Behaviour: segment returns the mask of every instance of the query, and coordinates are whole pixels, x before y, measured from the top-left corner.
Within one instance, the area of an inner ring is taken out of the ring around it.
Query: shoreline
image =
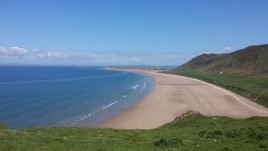
[[[101,123],[110,119],[133,106],[134,106],[146,96],[151,93],[151,92],[154,87],[155,80],[152,76],[143,74],[144,73],[139,73],[131,71],[120,70],[107,68],[100,68],[103,70],[108,70],[121,72],[138,75],[143,77],[141,82],[140,80],[139,83],[136,82],[131,85],[128,86],[131,88],[129,88],[131,92],[127,92],[123,93],[119,96],[114,101],[100,107],[94,111],[89,113],[82,117],[79,121],[74,124],[74,126],[81,127],[95,127],[100,123]],[[127,87],[126,85],[124,89]]]
[[[193,110],[197,111],[206,116],[225,116],[233,118],[247,118],[253,116],[268,116],[268,109],[230,91],[212,84],[199,80],[187,77],[156,72],[151,70],[106,68],[106,70],[118,70],[138,73],[153,77],[155,81],[154,87],[152,89],[149,93],[135,104],[127,109],[119,113],[113,117],[98,124],[96,127],[104,128],[125,129],[151,129],[159,127],[174,120],[175,118],[188,111]]]

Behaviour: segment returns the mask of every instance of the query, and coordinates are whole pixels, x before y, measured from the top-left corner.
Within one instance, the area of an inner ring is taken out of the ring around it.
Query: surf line
[[[119,101],[116,101],[106,106],[103,106],[102,109],[105,110],[105,109],[110,107],[118,102]]]

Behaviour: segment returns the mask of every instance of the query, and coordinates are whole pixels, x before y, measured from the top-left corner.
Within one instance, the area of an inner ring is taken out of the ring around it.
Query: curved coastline
[[[99,124],[112,118],[134,106],[145,97],[151,93],[153,89],[155,84],[155,80],[154,77],[148,74],[145,74],[141,72],[136,72],[125,70],[119,70],[107,68],[101,68],[101,70],[108,70],[124,72],[132,74],[136,74],[142,76],[147,79],[143,79],[141,83],[136,84],[131,87],[131,89],[139,91],[132,94],[129,94],[123,95],[121,99],[120,98],[116,101],[110,103],[106,105],[101,107],[100,110],[98,110],[92,113],[89,113],[73,124],[72,125],[72,126],[85,127],[95,127],[99,125]],[[142,83],[145,84],[147,85],[142,85]]]
[[[151,129],[156,128],[172,121],[178,116],[189,110],[195,110],[206,116],[225,116],[233,118],[247,118],[253,116],[268,116],[268,109],[230,91],[203,81],[186,77],[155,72],[155,71],[127,69],[119,69],[107,68],[110,70],[120,70],[145,74],[154,77],[155,81],[155,86],[151,92],[136,104],[132,106],[128,109],[121,112],[115,116],[97,125],[97,127],[105,128],[124,129]]]

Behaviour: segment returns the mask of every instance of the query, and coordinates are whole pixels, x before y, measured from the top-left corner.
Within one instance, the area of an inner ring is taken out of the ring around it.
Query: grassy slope
[[[240,76],[232,74],[228,74],[222,75],[210,73],[199,72],[192,70],[184,70],[182,71],[178,70],[174,70],[169,73],[176,74],[195,78],[215,84],[230,90],[248,98],[256,102],[265,106],[268,107],[268,78],[266,77],[248,77]]]
[[[217,73],[221,71],[231,74],[236,75],[253,77],[268,77],[268,44],[264,45],[251,46],[231,53],[219,54],[204,54],[193,58],[188,62],[176,68],[177,71],[183,71],[192,70],[205,73]]]
[[[185,151],[190,150],[262,150],[268,150],[268,118],[256,117],[244,120],[236,120],[224,117],[205,117],[198,114],[192,114],[191,116],[189,112],[184,115],[184,118],[164,126],[158,129],[150,130],[116,130],[108,129],[86,128],[70,128],[58,127],[34,129],[22,129],[22,130],[0,127],[0,150],[25,150],[29,151],[34,150],[74,150],[120,150],[124,151],[129,150],[181,150]]]

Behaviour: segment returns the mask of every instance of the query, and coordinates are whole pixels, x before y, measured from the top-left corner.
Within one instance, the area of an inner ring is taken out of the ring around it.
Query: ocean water
[[[128,72],[105,70],[100,68],[78,67],[48,67],[16,66],[0,66],[0,122],[10,127],[19,128],[58,126],[93,126],[102,121],[115,115],[121,111],[126,109],[134,104],[148,93],[152,88],[154,84],[153,78],[140,74]]]

